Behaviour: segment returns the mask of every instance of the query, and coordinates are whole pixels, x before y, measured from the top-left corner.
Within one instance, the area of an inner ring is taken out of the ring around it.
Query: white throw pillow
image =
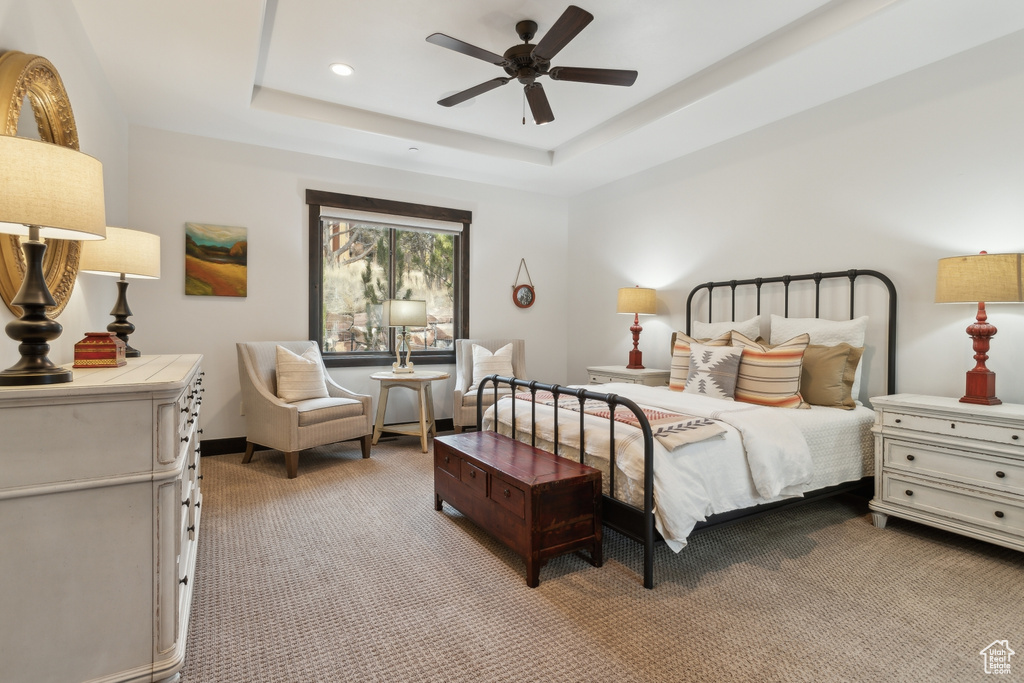
[[[466,392],[474,390],[485,377],[494,374],[505,377],[512,377],[514,373],[512,366],[513,344],[509,343],[493,352],[482,346],[476,344],[472,344],[473,360],[472,386]]]
[[[835,321],[816,318],[787,318],[771,314],[770,344],[774,345],[805,332],[810,334],[810,344],[829,346],[834,346],[844,342],[854,347],[864,347],[868,316],[862,316],[851,320]],[[858,363],[851,393],[854,400],[859,401],[862,363]]]
[[[329,397],[321,366],[319,352],[316,346],[312,346],[300,356],[281,346],[276,346],[277,396],[287,402],[295,402],[304,400]]]
[[[735,322],[729,321],[710,323],[698,321],[692,321],[692,337],[699,339],[705,339],[718,337],[726,332],[735,331],[750,339],[756,339],[760,334],[759,315],[748,320]]]

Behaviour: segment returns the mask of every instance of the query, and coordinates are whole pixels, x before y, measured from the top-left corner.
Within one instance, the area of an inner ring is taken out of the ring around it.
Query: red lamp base
[[[988,370],[972,369],[966,373],[966,393],[959,402],[984,405],[997,405],[1003,402],[995,396],[995,373]]]
[[[629,361],[627,365],[627,369],[645,369],[642,363],[642,352],[638,350],[633,350],[629,352]]]
[[[642,362],[642,353],[638,347],[639,338],[642,328],[639,324],[638,314],[635,314],[634,323],[630,328],[633,339],[633,348],[629,353],[629,361],[627,365],[627,369],[644,369]]]
[[[986,367],[987,354],[990,348],[990,340],[997,332],[997,328],[987,322],[987,314],[984,302],[979,302],[976,322],[968,327],[966,331],[972,337],[975,354],[976,366],[966,373],[966,393],[959,402],[986,405],[997,405],[1003,402],[995,396],[995,374]]]

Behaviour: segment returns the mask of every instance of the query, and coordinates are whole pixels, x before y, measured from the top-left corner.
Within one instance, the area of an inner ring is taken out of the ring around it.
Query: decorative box
[[[86,332],[86,338],[75,344],[73,368],[110,367],[119,367],[127,364],[126,355],[126,344],[113,333],[109,332]]]

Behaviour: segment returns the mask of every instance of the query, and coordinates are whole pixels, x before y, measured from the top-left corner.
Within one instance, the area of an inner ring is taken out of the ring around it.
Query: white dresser
[[[202,497],[200,491],[199,414],[204,390],[200,355],[163,355],[128,359],[126,367],[75,370],[73,383],[36,387],[0,387],[0,678],[1,682],[154,681],[177,678],[183,662],[193,584]]]
[[[900,394],[870,399],[876,411],[875,434],[875,496],[870,504],[875,525],[884,529],[889,514],[1024,551],[1024,406],[1008,404],[985,406],[961,403],[955,398]]]
[[[600,384],[616,382],[640,384],[650,386],[661,386],[668,385],[671,371],[651,368],[635,369],[630,369],[625,366],[595,366],[587,368],[590,384]]]

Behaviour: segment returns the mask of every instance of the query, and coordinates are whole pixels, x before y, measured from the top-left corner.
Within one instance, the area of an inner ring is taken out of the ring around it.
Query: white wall
[[[133,281],[128,290],[136,327],[132,345],[146,353],[204,353],[208,381],[204,417],[206,438],[241,437],[245,432],[238,406],[239,391],[235,346],[237,341],[303,339],[308,338],[308,223],[305,190],[313,189],[472,210],[470,335],[525,338],[530,375],[565,382],[567,216],[566,201],[501,188],[148,129],[131,129],[129,226],[162,235],[160,281]],[[244,298],[185,296],[184,291],[184,223],[199,222],[248,228],[248,296]],[[525,255],[539,295],[531,309],[518,309],[511,301],[511,289],[520,260]],[[349,389],[377,396],[380,387],[368,377],[375,368],[332,369],[334,378]],[[451,380],[433,386],[437,417],[451,417],[454,366],[439,366],[452,374]],[[399,409],[388,413],[388,422],[412,418],[412,392],[395,391],[391,400]]]
[[[964,330],[977,310],[969,305],[934,305],[936,262],[941,257],[989,251],[1024,251],[1024,37],[1018,34],[573,199],[570,204],[569,240],[571,253],[570,328],[575,331],[568,351],[569,381],[584,381],[586,365],[624,363],[631,344],[628,318],[614,314],[616,288],[636,284],[659,288],[659,315],[645,319],[641,345],[647,367],[668,367],[670,331],[685,328],[685,296],[694,285],[708,281],[856,268],[881,270],[893,279],[899,293],[897,391],[959,396],[964,392],[964,372],[973,367],[971,343]],[[997,394],[1005,401],[1024,402],[1024,306],[991,305],[988,320],[1000,329],[992,344],[989,366],[997,375]]]
[[[53,64],[61,78],[70,101],[78,132],[81,151],[97,158],[103,163],[107,221],[109,225],[117,225],[123,220],[126,195],[125,170],[127,142],[126,122],[104,78],[71,4],[65,0],[0,0],[0,52],[15,50],[44,57]],[[81,277],[58,321],[65,327],[62,336],[51,345],[50,360],[57,364],[72,362],[74,343],[83,338],[86,331],[104,330],[113,301],[107,288],[114,286],[112,282],[87,282]],[[0,368],[8,367],[19,360],[18,343],[4,336],[0,337]],[[0,305],[0,327],[15,319],[6,306]],[[18,124],[27,116],[31,123],[33,113],[24,106]]]

